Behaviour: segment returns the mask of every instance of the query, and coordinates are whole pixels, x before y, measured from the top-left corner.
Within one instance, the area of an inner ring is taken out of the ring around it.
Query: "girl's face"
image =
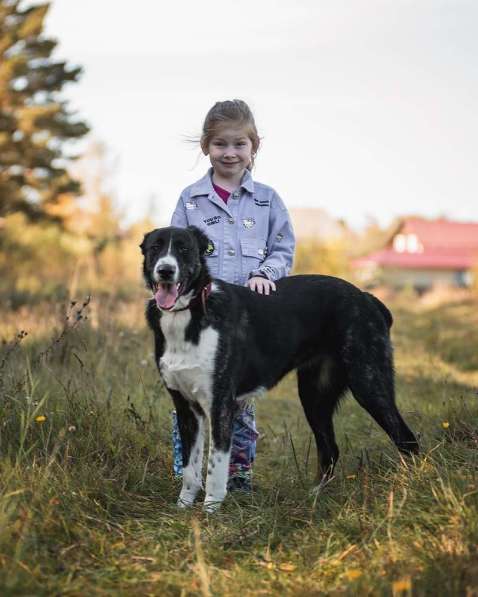
[[[239,127],[223,127],[212,137],[205,153],[209,155],[211,164],[216,174],[224,178],[233,179],[240,178],[245,170],[250,164],[252,160],[252,153],[253,149],[252,142],[247,133],[247,129]]]

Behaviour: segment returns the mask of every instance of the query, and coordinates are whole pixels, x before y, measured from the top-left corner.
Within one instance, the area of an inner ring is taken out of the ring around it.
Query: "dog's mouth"
[[[155,284],[153,290],[156,303],[159,308],[163,310],[171,310],[175,305],[182,293],[184,287],[184,283],[170,283],[161,281]]]

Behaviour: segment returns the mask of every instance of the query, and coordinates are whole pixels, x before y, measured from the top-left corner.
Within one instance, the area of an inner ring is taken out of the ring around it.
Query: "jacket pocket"
[[[258,239],[241,239],[240,244],[241,244],[242,266],[242,273],[247,277],[251,271],[258,269],[266,257],[267,251],[266,241]]]

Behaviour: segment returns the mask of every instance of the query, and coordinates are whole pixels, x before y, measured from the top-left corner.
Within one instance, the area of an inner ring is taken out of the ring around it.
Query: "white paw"
[[[322,489],[322,487],[320,484],[315,486],[311,489],[310,488],[309,495],[312,497],[317,498],[320,493]]]
[[[185,509],[191,507],[194,503],[194,496],[189,495],[185,495],[181,493],[177,501],[177,506],[182,509]]]
[[[334,480],[335,477],[329,477],[325,475],[324,475],[318,484],[318,485],[314,486],[310,491],[310,495],[316,499],[317,499],[320,494],[323,490],[330,482]]]
[[[219,510],[223,500],[218,500],[215,498],[211,496],[207,497],[206,497],[203,508],[206,513],[211,514],[215,513]]]
[[[179,497],[176,503],[177,507],[181,509],[186,509],[192,506],[194,504],[191,502],[187,502],[187,503],[180,498]]]

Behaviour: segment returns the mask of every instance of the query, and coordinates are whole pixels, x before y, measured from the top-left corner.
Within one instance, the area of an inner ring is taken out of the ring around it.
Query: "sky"
[[[167,224],[182,189],[204,175],[210,162],[188,138],[199,136],[206,112],[218,100],[240,98],[247,101],[254,113],[262,141],[253,177],[275,188],[288,207],[319,207],[357,228],[373,219],[387,226],[395,217],[410,214],[478,221],[478,2],[474,0],[185,0],[179,2],[92,0],[52,0],[45,33],[59,40],[54,56],[85,68],[81,81],[66,88],[65,97],[92,128],[91,137],[104,143],[117,165],[110,181],[116,200],[129,223],[149,213],[157,224]]]

